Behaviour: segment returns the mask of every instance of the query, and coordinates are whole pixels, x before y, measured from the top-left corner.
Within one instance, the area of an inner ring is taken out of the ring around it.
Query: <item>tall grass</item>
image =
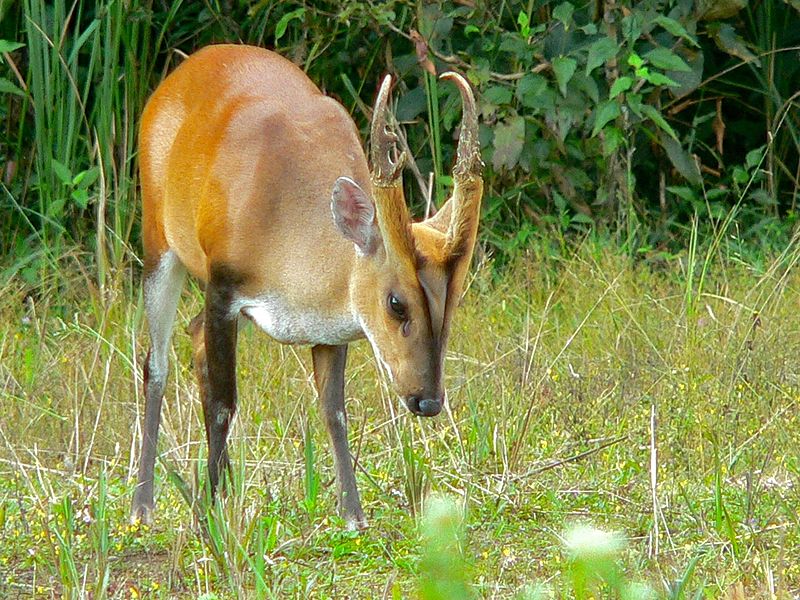
[[[136,123],[148,94],[185,53],[210,42],[241,41],[274,47],[300,64],[328,92],[343,99],[365,132],[375,82],[387,69],[399,76],[398,106],[408,117],[408,148],[418,158],[414,166],[418,187],[425,189],[432,180],[434,201],[441,203],[448,185],[446,130],[453,127],[455,105],[431,73],[419,67],[409,31],[416,28],[425,36],[419,50],[441,71],[454,67],[467,73],[485,96],[482,141],[489,159],[495,148],[494,125],[511,109],[528,119],[543,142],[549,143],[548,127],[539,114],[528,114],[512,100],[516,74],[498,78],[486,55],[504,64],[504,52],[515,48],[509,37],[518,36],[519,14],[539,18],[553,11],[545,6],[537,17],[528,2],[478,6],[471,10],[448,4],[424,7],[408,0],[387,5],[361,2],[263,2],[254,4],[129,1],[25,0],[4,5],[4,36],[16,36],[23,47],[4,55],[5,73],[22,95],[3,94],[3,117],[8,129],[0,142],[6,187],[0,195],[0,208],[10,216],[3,224],[3,279],[19,274],[31,287],[59,274],[58,264],[77,261],[93,274],[93,284],[101,290],[126,261],[137,262]],[[680,203],[661,206],[658,224],[647,215],[649,191],[635,184],[642,176],[643,149],[634,147],[637,131],[628,131],[604,192],[618,211],[610,216],[631,253],[655,243],[673,249],[672,238],[684,230],[677,243],[688,241],[689,223],[695,208],[711,218],[699,220],[700,233],[714,236],[721,195],[728,210],[742,195],[725,193],[744,156],[762,146],[766,149],[758,181],[734,216],[748,227],[737,235],[769,244],[785,238],[796,207],[800,160],[796,52],[800,39],[792,25],[798,13],[790,3],[754,2],[738,14],[734,29],[747,43],[733,39],[739,58],[703,46],[707,66],[696,102],[674,97],[662,110],[674,120],[697,107],[691,122],[683,124],[689,152],[695,149],[718,175],[706,189],[683,189]],[[537,214],[529,195],[539,188],[547,196],[551,185],[528,180],[528,168],[543,149],[526,136],[526,162],[512,172],[487,168],[488,244],[502,252],[522,250],[539,223],[555,223],[562,233],[583,229],[587,218],[576,218],[564,204],[557,215]],[[718,148],[713,148],[708,122],[730,131]],[[453,54],[444,54],[437,37],[444,31],[452,32]],[[583,151],[563,149],[565,173]],[[456,50],[465,44],[476,53],[476,59]],[[476,31],[485,32],[485,44],[477,44]],[[716,116],[705,97],[718,101]],[[538,38],[532,33],[528,41],[535,46]]]
[[[153,22],[153,2],[95,2],[23,0],[22,13],[28,80],[25,101],[31,103],[34,176],[25,184],[29,194],[38,197],[35,207],[25,201],[15,203],[32,227],[33,251],[20,257],[6,272],[6,276],[21,272],[29,282],[57,276],[59,266],[77,244],[83,245],[81,252],[93,249],[93,261],[77,255],[80,263],[93,265],[96,286],[103,290],[110,274],[137,255],[133,247],[136,218],[136,122],[157,77],[165,35],[182,3],[173,3],[157,24]],[[27,138],[23,119],[19,139]]]

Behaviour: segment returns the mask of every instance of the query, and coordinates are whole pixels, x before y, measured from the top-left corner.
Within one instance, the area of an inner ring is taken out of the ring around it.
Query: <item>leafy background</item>
[[[685,247],[693,223],[712,238],[723,228],[737,251],[778,248],[788,240],[796,218],[799,159],[800,15],[797,0],[665,0],[568,2],[467,0],[427,3],[406,0],[325,2],[225,1],[183,2],[6,0],[0,4],[2,50],[0,166],[4,185],[0,199],[3,277],[18,276],[34,287],[66,256],[95,272],[101,286],[110,267],[126,264],[137,255],[136,121],[150,91],[187,53],[212,42],[234,41],[274,48],[301,66],[328,93],[343,101],[365,135],[376,83],[386,71],[399,77],[396,111],[415,161],[406,183],[419,213],[428,201],[440,202],[446,191],[459,104],[451,87],[439,84],[433,75],[452,68],[465,73],[478,91],[487,185],[482,240],[499,264],[542,231],[558,245],[574,233],[605,232],[615,236],[627,251],[655,260]]]

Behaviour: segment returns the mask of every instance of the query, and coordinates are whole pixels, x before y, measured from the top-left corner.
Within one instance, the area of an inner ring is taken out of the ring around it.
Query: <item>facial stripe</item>
[[[423,304],[428,324],[431,343],[431,361],[434,365],[434,377],[437,390],[443,385],[442,376],[444,357],[444,345],[446,334],[444,330],[446,322],[447,293],[449,282],[447,276],[443,277],[435,271],[423,270],[418,273],[418,279],[423,292]]]

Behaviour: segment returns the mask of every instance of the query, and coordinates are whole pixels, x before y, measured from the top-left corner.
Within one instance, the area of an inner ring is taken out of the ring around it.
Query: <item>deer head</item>
[[[346,177],[338,179],[334,187],[332,206],[335,221],[341,232],[356,245],[358,260],[350,291],[355,313],[379,361],[400,396],[414,415],[433,416],[440,412],[444,401],[443,372],[445,350],[453,314],[462,294],[476,239],[483,187],[476,104],[469,84],[458,74],[446,73],[440,77],[453,81],[458,86],[464,106],[456,162],[453,171],[453,194],[434,217],[413,223],[404,198],[401,172],[406,155],[397,151],[397,138],[387,124],[391,76],[384,79],[376,100],[371,127],[371,194]]]

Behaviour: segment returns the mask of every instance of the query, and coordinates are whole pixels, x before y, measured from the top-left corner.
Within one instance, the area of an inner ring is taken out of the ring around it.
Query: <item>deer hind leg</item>
[[[326,426],[332,444],[338,491],[340,515],[345,519],[348,529],[363,529],[367,526],[360,500],[355,478],[353,462],[349,449],[347,434],[347,419],[344,402],[344,374],[346,361],[347,345],[331,346],[317,345],[312,348],[312,355],[315,380]]]
[[[237,396],[236,381],[236,351],[238,315],[233,306],[237,278],[235,274],[224,268],[212,267],[210,280],[206,292],[206,301],[203,331],[205,373],[200,370],[201,384],[201,397],[204,401],[204,419],[208,444],[208,464],[210,491],[213,498],[218,486],[221,473],[230,469],[226,444],[230,426],[236,407]]]
[[[131,515],[131,521],[152,522],[154,507],[153,490],[154,468],[162,402],[168,374],[168,355],[177,307],[186,273],[185,268],[172,251],[166,251],[156,261],[148,262],[152,266],[145,268],[144,283],[144,300],[150,335],[150,346],[144,366],[145,412],[137,487],[134,494]]]
[[[192,339],[193,351],[193,362],[199,390],[201,405],[205,414],[207,404],[208,392],[208,369],[206,357],[205,340],[205,309],[203,309],[192,319],[187,329]]]

